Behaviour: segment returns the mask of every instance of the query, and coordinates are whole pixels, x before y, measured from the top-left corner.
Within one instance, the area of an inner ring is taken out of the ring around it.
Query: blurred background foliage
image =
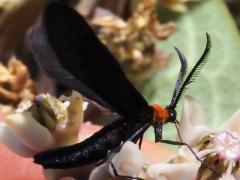
[[[179,69],[180,69],[180,62],[173,47],[176,46],[184,53],[188,60],[189,65],[188,70],[190,70],[194,64],[202,54],[206,41],[205,33],[207,32],[211,35],[213,43],[211,54],[208,61],[196,81],[190,87],[186,94],[191,95],[196,98],[206,111],[208,119],[207,120],[211,126],[216,127],[222,122],[228,119],[234,112],[240,108],[240,75],[238,74],[240,67],[240,40],[239,36],[240,18],[240,0],[189,0],[185,1],[181,0],[156,0],[154,7],[160,26],[170,22],[175,24],[174,31],[168,34],[163,38],[156,37],[156,51],[164,62],[162,68],[156,68],[155,64],[151,67],[150,71],[145,78],[141,78],[136,85],[150,103],[159,103],[163,105],[169,104]],[[2,0],[0,3],[0,55],[2,63],[6,63],[11,55],[13,54],[20,58],[28,67],[35,80],[39,82],[38,87],[39,92],[46,91],[52,91],[53,87],[46,79],[41,70],[36,71],[37,67],[28,44],[28,36],[32,26],[36,26],[40,21],[38,17],[48,2],[47,0]],[[129,24],[132,14],[136,14],[135,9],[142,2],[149,3],[155,1],[153,0],[94,0],[60,0],[73,7],[81,13],[91,22],[94,16],[100,16],[97,14],[113,14],[124,22]],[[165,139],[174,138],[176,131],[173,125],[168,125],[164,132]],[[153,134],[151,130],[146,133],[146,137],[153,139]],[[182,109],[182,101],[178,106],[179,119],[180,118]],[[144,53],[139,55],[138,52],[136,57],[141,57]],[[95,27],[97,32],[100,33],[99,28]],[[138,16],[142,15],[140,10]],[[138,74],[135,78],[138,79]]]

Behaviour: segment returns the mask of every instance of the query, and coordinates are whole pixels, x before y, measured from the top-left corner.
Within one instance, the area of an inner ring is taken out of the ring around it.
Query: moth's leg
[[[122,175],[119,175],[113,163],[112,162],[111,160],[110,163],[110,164],[114,174],[116,177],[126,178],[130,179],[141,180],[145,180],[143,179],[138,177],[134,177]]]
[[[203,161],[201,160],[195,152],[187,143],[183,142],[168,140],[162,140],[164,139],[160,140],[159,142],[167,144],[174,145],[186,146],[192,153],[198,161],[206,167],[208,168],[213,172],[220,177],[221,177],[221,173],[220,173],[213,168],[209,166]]]
[[[138,146],[139,144],[139,149],[141,149],[143,139],[143,135],[142,135],[139,140]]]

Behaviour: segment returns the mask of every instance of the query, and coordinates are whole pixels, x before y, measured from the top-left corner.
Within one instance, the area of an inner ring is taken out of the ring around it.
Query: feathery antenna
[[[188,85],[194,81],[203,67],[207,61],[208,56],[211,48],[211,39],[208,33],[206,33],[207,41],[207,43],[204,51],[201,57],[195,65],[185,80],[177,94],[174,102],[172,104],[172,101],[169,107],[174,109],[176,106],[181,97],[185,91]]]
[[[171,106],[173,105],[176,100],[177,96],[178,95],[184,79],[186,75],[187,69],[187,62],[186,58],[181,52],[178,48],[175,47],[175,49],[179,57],[181,64],[181,68],[179,73],[178,76],[175,86],[172,98],[170,105]]]

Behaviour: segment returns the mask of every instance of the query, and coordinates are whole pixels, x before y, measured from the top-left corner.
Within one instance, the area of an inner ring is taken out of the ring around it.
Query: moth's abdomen
[[[45,168],[60,169],[71,168],[80,166],[93,163],[102,159],[106,158],[108,151],[117,148],[126,137],[125,136],[124,123],[120,120],[118,120],[109,125],[104,127],[103,129],[99,131],[89,138],[82,142],[71,146],[65,147],[60,148],[40,153],[34,156],[34,162],[41,165]]]

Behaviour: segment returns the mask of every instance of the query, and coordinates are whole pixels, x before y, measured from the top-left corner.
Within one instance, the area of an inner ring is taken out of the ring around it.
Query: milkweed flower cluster
[[[119,175],[137,177],[149,180],[157,180],[161,179],[178,180],[180,176],[182,179],[193,180],[197,179],[236,180],[240,179],[239,161],[240,143],[240,125],[239,121],[240,117],[240,111],[238,111],[224,124],[217,130],[212,130],[205,125],[205,113],[199,104],[191,97],[187,96],[184,102],[184,107],[179,129],[183,142],[185,142],[191,146],[197,155],[204,163],[203,165],[198,161],[188,148],[184,147],[180,148],[177,154],[168,161],[163,163],[159,163],[155,164],[148,162],[137,146],[131,142],[126,142],[120,151],[104,164],[94,169],[90,177],[90,180],[97,180],[101,177],[100,179],[111,179],[114,175],[111,161]],[[215,172],[209,169],[210,166]]]
[[[184,108],[180,125],[180,132],[183,141],[187,143],[194,148],[198,155],[208,167],[206,166],[198,162],[200,167],[196,176],[198,178],[207,179],[232,180],[236,180],[240,179],[239,161],[240,157],[239,153],[240,151],[240,112],[239,110],[235,113],[222,125],[216,130],[212,130],[204,123],[205,117],[204,112],[197,102],[191,97],[187,97],[184,103]],[[196,164],[196,158],[189,158],[189,151],[185,151],[183,147],[178,157],[181,161],[186,162],[191,164],[195,162]],[[207,167],[213,168],[216,172],[212,171]]]

